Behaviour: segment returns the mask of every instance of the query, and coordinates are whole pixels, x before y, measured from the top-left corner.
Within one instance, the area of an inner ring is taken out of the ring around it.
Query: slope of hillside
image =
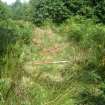
[[[22,55],[25,60],[24,64],[23,65],[24,74],[22,75],[21,84],[19,84],[19,87],[21,87],[25,90],[24,91],[19,97],[27,97],[28,104],[33,105],[37,104],[35,105],[74,105],[72,96],[73,97],[79,93],[81,87],[81,83],[78,83],[77,79],[75,79],[78,74],[79,73],[78,68],[82,68],[80,66],[81,62],[84,62],[87,57],[86,54],[86,50],[84,53],[84,50],[79,48],[78,46],[71,42],[72,43],[67,42],[65,38],[53,29],[51,28],[34,28],[32,41],[31,45],[26,47],[25,50]],[[24,102],[25,101],[21,98],[20,102]],[[17,88],[16,91],[19,91]]]

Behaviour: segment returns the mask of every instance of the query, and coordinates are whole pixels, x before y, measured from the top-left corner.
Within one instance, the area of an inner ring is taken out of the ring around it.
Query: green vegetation
[[[104,0],[32,0],[28,3],[22,3],[18,0],[13,4],[8,6],[7,4],[0,2],[0,105],[104,105],[105,103],[105,55],[105,36],[104,11]]]
[[[92,19],[99,23],[105,23],[105,14],[104,16],[105,8],[105,0],[30,0],[31,2],[30,1],[32,13],[32,19],[33,23],[38,23],[36,24],[43,23],[43,21],[48,20],[46,19],[50,19],[55,22],[60,23],[63,21],[67,20],[66,19],[71,17],[74,16],[78,15],[82,16],[86,18]]]

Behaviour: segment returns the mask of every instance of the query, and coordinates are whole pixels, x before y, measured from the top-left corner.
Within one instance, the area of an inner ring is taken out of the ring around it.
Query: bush
[[[98,22],[100,22],[105,23],[105,15],[103,14],[105,11],[105,1],[103,0],[102,0],[98,2],[95,8],[95,14],[98,18]]]
[[[77,95],[77,101],[78,99],[77,105],[85,105],[83,104],[90,105],[104,105],[105,101],[105,98],[104,85],[103,88],[100,88],[104,82],[105,80],[105,75],[104,77],[105,71],[105,51],[105,26],[101,24],[97,24],[95,23],[91,20],[85,20],[84,18],[78,17],[73,18],[69,19],[66,23],[62,25],[60,31],[67,39],[71,46],[71,42],[74,45],[78,46],[78,49],[81,49],[83,53],[89,52],[82,57],[85,57],[86,55],[86,62],[85,60],[79,64],[81,68],[79,68],[80,74],[78,72],[78,76],[76,77],[79,77],[77,81],[81,82],[81,89],[83,86],[85,90],[80,89],[80,93],[78,97]],[[79,53],[81,52],[76,52]]]
[[[24,21],[19,21],[15,22],[17,21],[8,20],[8,21],[5,22],[5,21],[0,22],[0,34],[1,32],[0,37],[0,53],[4,53],[5,50],[6,52],[7,47],[8,49],[9,44],[15,44],[16,42],[16,41],[20,40],[24,43],[26,44],[30,42],[30,40],[32,33],[32,25],[31,24],[27,22],[27,23],[22,22]]]
[[[8,21],[4,21],[0,22],[0,34],[1,32],[0,37],[0,69],[1,67],[0,73],[0,77],[6,74],[3,72],[11,72],[11,70],[13,70],[12,72],[15,72],[16,69],[19,69],[19,67],[16,67],[20,65],[21,65],[19,60],[20,58],[20,56],[24,49],[23,50],[24,45],[29,44],[31,40],[32,34],[32,26],[33,28],[32,24],[28,23],[29,22],[19,21],[14,21],[9,19]],[[7,70],[10,69],[9,71]]]
[[[67,8],[66,7],[65,5],[64,7],[64,2],[61,0],[52,0],[54,1],[48,0],[43,0],[33,1],[34,0],[31,1],[32,7],[32,13],[33,17],[32,21],[35,23],[43,23],[45,20],[50,19],[51,19],[56,22],[61,22],[68,18],[69,16],[69,12]]]
[[[80,100],[77,105],[85,105],[83,104],[90,105],[104,105],[105,101],[105,97],[101,94],[98,94],[96,95],[92,93],[89,93],[89,92],[85,90],[86,91],[83,91],[79,97]],[[81,102],[81,100],[82,100],[82,101]]]
[[[104,42],[105,43],[104,39],[105,37],[105,27],[103,25],[99,24],[96,25],[94,21],[92,20],[87,20],[84,18],[78,17],[74,17],[66,21],[66,23],[62,25],[61,29],[60,30],[67,38],[68,36],[68,41],[75,41],[75,43],[78,43],[81,47],[81,45],[85,45],[84,47],[92,48],[96,48],[103,47],[105,46]]]
[[[8,20],[6,19],[10,18],[11,14],[11,12],[8,6],[0,1],[0,22],[3,20]]]
[[[43,21],[45,21],[47,19],[52,19],[54,22],[59,23],[59,22],[61,23],[62,22],[71,16],[77,15],[78,14],[86,17],[91,18],[94,13],[92,6],[91,8],[91,3],[90,1],[80,0],[76,1],[78,0],[54,0],[53,1],[49,0],[35,0],[37,1],[31,0],[32,9],[32,13],[33,19],[31,20],[35,23],[43,23]]]
[[[53,19],[52,20],[57,23],[60,22],[60,23],[64,21],[70,17],[73,16],[79,15],[89,19],[93,19],[97,22],[104,23],[105,21],[105,17],[103,13],[105,12],[105,4],[104,0],[99,0],[101,1],[97,0],[52,0],[54,1],[48,0],[31,0],[32,10],[31,8],[32,12],[32,19],[33,23],[43,23],[45,20],[49,19]]]
[[[51,19],[57,23],[60,23],[69,17],[69,12],[67,8],[68,7],[66,7],[64,2],[60,0],[52,0],[54,1],[50,1],[48,11],[49,11],[49,15]]]

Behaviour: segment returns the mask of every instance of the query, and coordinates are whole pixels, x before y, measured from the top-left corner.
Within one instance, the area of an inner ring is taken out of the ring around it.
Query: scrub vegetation
[[[21,3],[20,0],[16,0],[15,4],[8,5],[0,1],[0,105],[105,105],[105,44],[105,0],[31,0],[27,3]]]

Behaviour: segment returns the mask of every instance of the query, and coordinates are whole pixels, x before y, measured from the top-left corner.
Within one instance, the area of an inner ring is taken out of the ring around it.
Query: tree
[[[21,1],[20,0],[16,0],[16,2],[10,6],[12,13],[12,19],[18,20],[22,19],[20,20],[28,20],[29,21],[31,17],[30,14],[30,7],[28,3],[21,3]]]
[[[67,8],[66,7],[65,5],[64,7],[64,2],[61,0],[31,0],[30,3],[31,4],[32,18],[33,23],[43,23],[45,20],[50,19],[56,22],[61,22],[68,18],[69,14],[69,12]]]
[[[0,20],[4,20],[8,18],[9,16],[10,10],[9,12],[8,6],[0,1]]]
[[[105,23],[105,13],[104,15],[105,11],[105,0],[101,0],[99,1],[98,1],[96,6],[95,7],[95,15],[98,17],[99,21],[100,22]]]

